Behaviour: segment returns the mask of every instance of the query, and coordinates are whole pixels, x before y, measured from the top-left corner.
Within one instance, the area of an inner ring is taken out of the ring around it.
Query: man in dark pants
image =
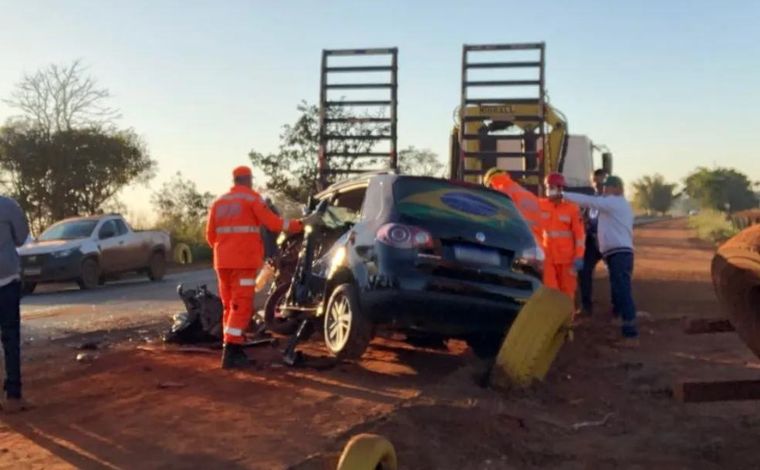
[[[4,351],[6,379],[4,383],[5,399],[2,403],[2,411],[11,413],[24,410],[27,406],[22,397],[22,391],[20,361],[20,300],[21,294],[20,261],[16,248],[24,244],[29,234],[28,224],[25,215],[15,200],[0,195],[0,336]]]
[[[579,275],[579,279],[581,294],[581,305],[582,309],[581,313],[586,316],[590,316],[593,311],[593,301],[592,297],[593,289],[593,276],[596,266],[602,259],[602,255],[599,249],[597,229],[598,227],[598,218],[599,210],[588,208],[584,210],[584,218],[586,235],[583,267]],[[596,196],[601,196],[603,192],[603,183],[607,175],[605,169],[596,169],[592,176],[592,182]]]
[[[605,179],[603,196],[593,196],[571,193],[563,195],[566,199],[582,207],[599,210],[598,231],[599,247],[609,272],[614,313],[622,319],[621,331],[623,338],[621,345],[632,347],[638,346],[638,331],[636,321],[636,309],[632,294],[632,278],[634,263],[633,228],[634,215],[630,203],[625,199],[623,181],[618,177],[610,175]]]

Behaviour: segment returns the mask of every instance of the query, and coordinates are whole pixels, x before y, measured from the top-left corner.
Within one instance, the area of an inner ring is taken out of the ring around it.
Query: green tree
[[[107,90],[98,87],[94,80],[84,75],[84,70],[77,61],[68,67],[51,66],[23,78],[7,103],[21,112],[0,130],[0,168],[6,189],[26,211],[35,233],[55,221],[68,216],[92,214],[113,203],[118,192],[129,184],[145,182],[153,176],[156,164],[150,157],[144,144],[132,130],[119,130],[114,123],[117,113],[104,103],[109,95]]]
[[[676,184],[666,182],[663,176],[659,174],[649,176],[645,176],[633,183],[634,193],[634,201],[638,207],[649,212],[656,212],[662,214],[668,213],[673,203],[675,197],[674,192]]]
[[[754,183],[744,174],[734,169],[720,167],[711,169],[700,167],[684,179],[685,191],[690,197],[698,201],[701,207],[723,211],[727,210],[733,212],[757,207],[758,199],[753,190]]]
[[[445,168],[438,158],[437,154],[428,149],[418,149],[414,146],[410,146],[400,151],[398,155],[399,161],[399,169],[402,174],[406,174],[422,176],[442,177],[445,171]]]
[[[210,192],[201,192],[193,181],[186,179],[178,172],[168,181],[163,184],[159,190],[154,192],[151,199],[158,217],[158,226],[171,234],[173,239],[177,241],[192,244],[205,244],[205,226],[207,214],[214,197]]]
[[[319,108],[303,101],[297,107],[300,114],[295,123],[283,126],[278,152],[266,154],[251,150],[249,156],[253,167],[265,175],[265,185],[267,189],[272,190],[296,201],[304,201],[312,194],[318,191]],[[387,125],[380,125],[362,122],[339,121],[330,124],[329,132],[342,135],[357,136],[377,135],[387,133]],[[327,151],[347,153],[370,152],[375,142],[356,139],[346,139]],[[360,157],[340,157],[332,160],[337,167],[349,169],[369,168],[377,163],[376,159]],[[348,120],[348,115],[342,107],[331,108],[328,118]]]

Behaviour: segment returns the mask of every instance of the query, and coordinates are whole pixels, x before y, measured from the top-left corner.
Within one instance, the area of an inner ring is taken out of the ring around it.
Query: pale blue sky
[[[155,187],[179,169],[203,188],[218,194],[227,188],[231,167],[246,162],[249,149],[275,150],[281,125],[294,120],[299,100],[317,101],[321,49],[399,46],[399,144],[429,148],[446,158],[453,111],[458,101],[462,43],[547,42],[547,86],[552,102],[568,116],[571,133],[586,134],[613,149],[616,171],[628,181],[656,170],[676,180],[698,165],[732,165],[760,181],[760,44],[760,2],[754,1],[458,1],[146,1],[0,1],[0,97],[7,97],[22,74],[49,64],[82,59],[99,82],[115,95],[111,103],[122,111],[121,125],[133,127],[146,141],[161,170],[150,186]],[[139,208],[146,209],[150,192],[142,188],[128,192],[124,200]],[[11,115],[6,105],[0,103],[0,121]]]

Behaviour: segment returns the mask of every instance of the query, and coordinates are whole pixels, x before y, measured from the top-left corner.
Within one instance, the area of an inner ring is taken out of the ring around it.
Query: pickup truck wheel
[[[161,253],[154,253],[150,259],[148,270],[148,276],[151,281],[158,281],[162,280],[165,274],[166,270],[166,263],[165,256]]]
[[[82,290],[94,289],[98,287],[100,280],[100,269],[98,263],[95,259],[90,258],[82,261],[80,276],[77,283]]]
[[[371,340],[373,331],[373,324],[360,309],[355,287],[351,284],[342,284],[334,290],[327,305],[324,320],[324,338],[325,344],[330,353],[340,360],[346,359],[351,360],[360,358],[367,348]]]
[[[35,291],[37,284],[36,282],[23,282],[21,286],[21,292],[22,296],[31,295]]]

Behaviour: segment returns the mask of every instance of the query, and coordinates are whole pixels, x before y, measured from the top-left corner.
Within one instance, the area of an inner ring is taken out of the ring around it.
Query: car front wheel
[[[100,279],[100,269],[98,263],[95,259],[89,258],[84,260],[82,264],[80,277],[77,281],[77,283],[81,289],[85,290],[94,289],[98,287]]]
[[[355,287],[351,284],[342,284],[335,289],[329,299],[325,313],[324,322],[324,338],[325,344],[330,353],[337,358],[343,360],[359,359],[367,348],[372,337],[373,324],[363,313],[360,308]]]

